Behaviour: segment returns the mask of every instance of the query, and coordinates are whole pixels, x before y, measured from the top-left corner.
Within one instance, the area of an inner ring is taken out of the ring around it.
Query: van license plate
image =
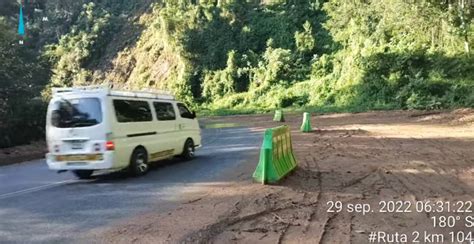
[[[85,162],[67,162],[66,165],[71,166],[81,166],[86,165],[89,163]]]
[[[71,144],[71,148],[76,150],[81,149],[83,149],[83,143],[77,142],[72,142]]]

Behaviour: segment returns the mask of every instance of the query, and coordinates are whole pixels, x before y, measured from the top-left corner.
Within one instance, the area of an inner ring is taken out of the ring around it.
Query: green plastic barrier
[[[274,121],[283,122],[285,121],[284,117],[283,112],[282,110],[276,110],[275,113],[273,120]]]
[[[264,184],[277,182],[297,167],[297,163],[293,153],[291,137],[289,128],[287,125],[269,129],[265,131],[263,143],[261,149],[259,162],[253,176],[255,180]]]
[[[303,121],[300,129],[302,132],[311,132],[312,130],[311,123],[310,118],[311,120],[311,116],[310,113],[306,112],[305,112],[303,117]]]

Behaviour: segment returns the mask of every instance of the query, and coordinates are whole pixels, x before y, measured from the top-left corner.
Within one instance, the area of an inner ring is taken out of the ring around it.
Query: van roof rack
[[[94,92],[101,91],[106,91],[110,90],[110,86],[106,85],[92,85],[90,86],[80,86],[70,87],[56,88],[52,88],[52,90],[53,94],[64,93],[72,92],[91,91],[96,91]]]
[[[154,91],[129,91],[113,90],[109,90],[108,95],[117,96],[129,97],[142,98],[165,99],[163,100],[175,100],[175,98],[172,94],[171,92],[167,91],[158,90]]]
[[[54,95],[62,93],[85,92],[102,92],[108,95],[117,96],[127,97],[142,98],[163,99],[168,100],[175,100],[175,98],[170,91],[158,90],[153,90],[131,91],[113,90],[110,85],[93,85],[91,86],[79,86],[63,88],[53,88],[52,91]]]

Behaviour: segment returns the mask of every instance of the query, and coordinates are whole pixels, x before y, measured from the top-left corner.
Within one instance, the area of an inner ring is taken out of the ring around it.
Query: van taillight
[[[113,142],[111,141],[107,141],[106,144],[106,150],[111,151],[115,149],[115,146]]]

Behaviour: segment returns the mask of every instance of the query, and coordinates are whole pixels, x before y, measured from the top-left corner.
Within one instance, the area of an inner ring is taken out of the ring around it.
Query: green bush
[[[0,17],[0,148],[13,146],[30,142],[31,140],[44,139],[44,130],[45,114],[44,103],[39,99],[33,99],[40,96],[40,91],[48,81],[50,73],[48,63],[42,59],[37,57],[35,51],[27,46],[12,45],[16,40],[15,30],[11,28],[6,19]]]
[[[11,112],[5,115],[0,126],[0,149],[17,145],[27,144],[34,140],[43,140],[45,137],[46,105],[41,99],[37,98],[37,99],[30,100],[25,103],[22,102],[14,104],[11,108]]]

